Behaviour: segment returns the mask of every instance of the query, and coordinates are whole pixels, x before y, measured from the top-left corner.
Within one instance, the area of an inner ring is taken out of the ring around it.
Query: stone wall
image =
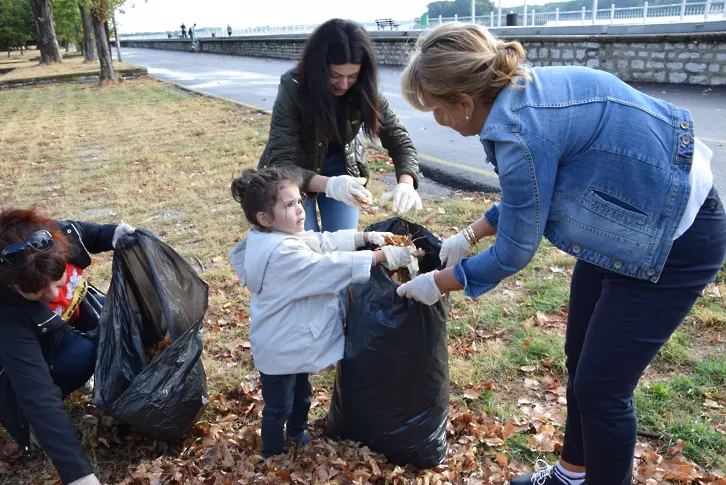
[[[120,40],[121,47],[143,48],[147,48],[163,50],[183,51],[188,52],[191,50],[192,44],[190,40],[176,39],[171,39],[167,40]],[[115,44],[111,46],[115,49]]]
[[[296,37],[263,38],[256,38],[247,40],[223,38],[215,39],[204,39],[200,42],[201,52],[245,56],[275,58],[296,60],[300,58],[305,42],[305,37]],[[374,45],[380,65],[388,65],[399,66],[405,64],[407,53],[414,46],[415,38],[399,38],[377,39]]]
[[[612,72],[625,81],[712,85],[726,85],[726,32],[625,35],[519,35],[508,31],[500,36],[504,39],[521,41],[527,51],[529,61],[536,66],[580,65]],[[290,59],[299,59],[305,42],[305,36],[286,36],[282,37],[222,38],[201,39],[199,43],[201,52],[245,56]],[[416,40],[416,35],[374,36],[378,60],[381,65],[398,66],[403,65]],[[122,46],[189,51],[192,43],[182,40],[153,40],[141,41],[121,40]]]
[[[626,81],[632,81],[666,83],[683,83],[705,85],[726,85],[726,34],[722,36],[707,35],[701,36],[662,36],[645,39],[634,37],[593,39],[589,37],[580,39],[563,37],[550,39],[534,38],[519,39],[527,50],[528,59],[534,66],[551,66],[574,65],[585,66],[604,70],[612,73]]]

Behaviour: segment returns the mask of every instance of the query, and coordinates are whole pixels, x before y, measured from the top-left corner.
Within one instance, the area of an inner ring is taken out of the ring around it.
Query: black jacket
[[[0,297],[0,422],[25,451],[29,447],[29,424],[39,444],[52,460],[63,483],[70,483],[93,472],[73,426],[64,408],[60,389],[53,383],[48,363],[66,323],[43,302],[29,301],[18,295],[7,294]],[[112,250],[112,238],[117,225],[107,225],[70,221],[56,222],[71,244],[71,256],[68,261],[84,269],[92,263],[90,254]]]

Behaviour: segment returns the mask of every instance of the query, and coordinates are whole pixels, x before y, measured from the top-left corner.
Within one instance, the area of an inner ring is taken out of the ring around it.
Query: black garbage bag
[[[397,284],[392,281],[381,265],[373,269],[370,282],[350,285],[347,290],[346,340],[344,358],[338,363],[333,396],[327,422],[327,434],[334,438],[358,441],[383,454],[392,462],[399,465],[411,464],[419,468],[433,468],[444,460],[447,452],[446,431],[449,402],[449,381],[446,319],[448,310],[448,296],[431,307],[396,295]],[[440,240],[423,227],[397,217],[368,227],[365,231],[376,231],[413,236],[416,245],[426,253],[420,264],[420,272],[425,273],[438,268],[442,264],[439,258]]]
[[[202,324],[208,304],[208,286],[179,254],[151,233],[138,229],[133,234],[120,238],[114,252],[111,283],[100,319],[99,348],[95,372],[94,405],[115,419],[131,425],[157,439],[171,441],[181,439],[198,418],[208,403],[206,376],[201,358],[203,347]],[[163,341],[172,342],[153,358]]]

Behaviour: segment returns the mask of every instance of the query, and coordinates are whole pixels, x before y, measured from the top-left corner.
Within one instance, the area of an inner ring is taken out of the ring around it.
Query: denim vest
[[[689,175],[693,154],[694,124],[688,111],[641,93],[609,73],[581,67],[530,68],[531,81],[517,80],[518,85],[504,88],[495,100],[480,137],[488,158],[498,174],[502,190],[502,202],[486,213],[487,218],[497,229],[497,237],[493,247],[463,262],[454,270],[458,280],[466,286],[468,296],[477,296],[491,289],[502,279],[522,269],[534,255],[543,235],[557,247],[575,257],[628,276],[657,282],[670,250],[675,233],[686,206],[690,190]]]

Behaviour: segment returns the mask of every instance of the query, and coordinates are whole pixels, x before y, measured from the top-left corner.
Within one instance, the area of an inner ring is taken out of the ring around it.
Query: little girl
[[[248,170],[231,184],[232,195],[241,205],[247,219],[253,227],[246,238],[231,253],[232,264],[242,284],[252,292],[251,309],[250,340],[254,363],[260,373],[263,397],[265,404],[262,415],[262,453],[264,457],[282,454],[285,424],[288,440],[303,444],[308,442],[307,426],[312,388],[309,375],[334,364],[343,357],[344,341],[340,292],[349,284],[368,281],[373,266],[380,264],[391,270],[409,265],[414,257],[412,248],[387,246],[375,251],[355,251],[368,243],[382,247],[387,233],[361,232],[350,230],[327,233],[304,232],[305,214],[300,190],[301,180],[296,173],[272,169],[258,171]]]

